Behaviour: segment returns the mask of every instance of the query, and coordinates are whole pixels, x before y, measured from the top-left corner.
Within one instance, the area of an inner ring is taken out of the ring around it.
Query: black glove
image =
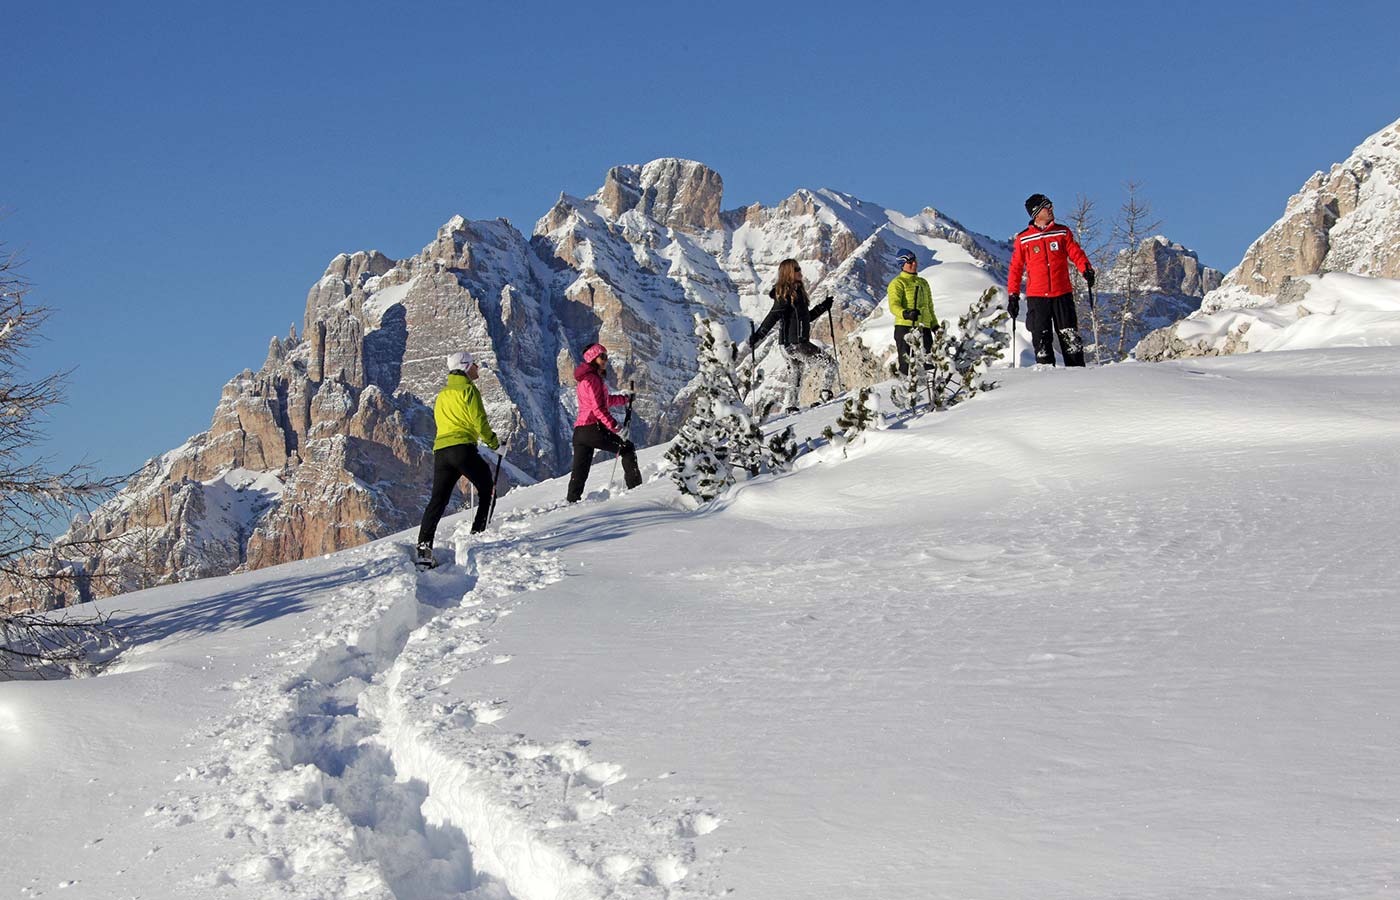
[[[1017,319],[1019,313],[1020,297],[1018,293],[1008,295],[1007,308],[1010,316],[1013,320]]]
[[[916,307],[905,310],[905,317],[910,323],[911,327],[918,326],[919,324],[919,311]]]
[[[1083,276],[1089,288],[1093,288],[1095,284],[1096,278],[1095,270],[1091,267],[1089,267],[1083,272]]]
[[[623,440],[618,451],[623,454],[628,454],[635,453],[635,444],[630,440]]]

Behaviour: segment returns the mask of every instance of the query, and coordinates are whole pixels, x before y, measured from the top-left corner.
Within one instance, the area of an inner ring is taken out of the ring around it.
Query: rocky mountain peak
[[[1156,235],[1143,240],[1133,253],[1125,248],[1119,252],[1112,266],[1100,281],[1100,290],[1110,292],[1123,290],[1129,277],[1129,266],[1140,290],[1149,294],[1157,294],[1199,299],[1220,285],[1224,275],[1219,271],[1201,264],[1195,252],[1161,235]]]
[[[1300,298],[1317,279],[1309,277],[1332,273],[1400,279],[1400,121],[1396,121],[1367,138],[1344,160],[1312,175],[1287,202],[1283,216],[1250,245],[1242,260],[1187,318],[1146,335],[1134,353],[1139,359],[1149,360],[1250,351],[1247,319],[1220,341],[1184,340],[1179,335],[1212,330],[1202,324],[1218,313],[1230,317],[1234,311],[1259,308],[1286,308]]]
[[[152,463],[113,500],[75,530],[75,535],[133,535],[126,548],[114,544],[81,563],[86,572],[113,575],[127,587],[253,568],[344,548],[408,527],[420,516],[431,470],[433,397],[443,384],[445,355],[466,348],[486,364],[479,384],[492,426],[511,449],[507,466],[519,476],[550,477],[568,469],[574,413],[573,366],[585,345],[600,339],[613,351],[615,387],[636,385],[631,435],[640,445],[666,440],[687,412],[678,397],[695,372],[694,315],[724,323],[737,338],[768,311],[767,292],[784,257],[800,259],[814,296],[834,295],[834,312],[827,322],[843,345],[843,375],[852,385],[880,377],[883,362],[848,338],[882,305],[897,249],[914,245],[960,295],[1000,277],[1009,249],[936,213],[906,216],[829,189],[799,189],[775,208],[753,204],[722,215],[723,179],[699,161],[665,158],[609,170],[600,189],[586,200],[562,194],[528,239],[505,220],[448,219],[419,254],[398,261],[372,250],[337,255],[308,291],[302,332],[270,340],[260,370],[242,372],[225,386],[209,429]],[[810,379],[801,396],[814,398],[821,385]]]
[[[616,218],[635,209],[665,226],[687,231],[721,228],[720,213],[723,195],[723,181],[718,173],[699,162],[673,158],[661,158],[642,165],[617,166],[609,171],[601,188],[590,198],[605,208]]]
[[[1363,141],[1347,159],[1313,175],[1288,202],[1282,217],[1251,245],[1240,264],[1226,276],[1217,294],[1207,297],[1202,307],[1206,311],[1257,305],[1277,294],[1289,278],[1335,271],[1389,278],[1400,277],[1400,121],[1396,121]]]

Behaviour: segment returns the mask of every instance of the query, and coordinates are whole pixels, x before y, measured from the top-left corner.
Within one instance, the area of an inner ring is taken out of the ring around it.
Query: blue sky
[[[69,402],[51,419],[49,452],[62,462],[95,457],[106,471],[127,471],[207,427],[223,382],[263,360],[269,338],[301,322],[306,291],[337,252],[374,248],[398,258],[418,252],[450,216],[507,217],[527,234],[561,192],[589,194],[610,166],[673,155],[704,161],[725,178],[725,207],[778,201],[799,187],[833,187],[910,213],[930,204],[976,230],[1003,237],[1021,227],[1026,194],[1089,195],[1111,212],[1125,179],[1141,180],[1167,235],[1197,250],[1205,263],[1228,271],[1306,178],[1400,115],[1400,3],[1357,0],[1348,4],[1212,3],[1141,4],[739,3],[208,4],[154,0],[146,3],[9,3],[0,167],[0,241],[23,251],[34,300],[54,308],[45,343],[30,356],[35,373],[74,367]]]

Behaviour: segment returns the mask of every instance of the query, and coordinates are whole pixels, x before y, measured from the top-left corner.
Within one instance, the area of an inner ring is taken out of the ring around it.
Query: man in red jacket
[[[1084,366],[1083,343],[1077,329],[1077,317],[1068,266],[1071,261],[1080,270],[1091,289],[1095,283],[1095,271],[1069,228],[1055,222],[1053,204],[1045,195],[1037,193],[1026,200],[1025,207],[1031,218],[1029,226],[1015,237],[1007,287],[1009,312],[1014,322],[1018,314],[1022,275],[1026,275],[1027,326],[1031,334],[1037,363],[1054,364],[1053,340],[1058,335],[1065,366]]]

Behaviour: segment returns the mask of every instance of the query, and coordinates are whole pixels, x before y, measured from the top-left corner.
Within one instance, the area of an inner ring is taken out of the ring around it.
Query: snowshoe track
[[[620,765],[592,759],[585,739],[539,743],[500,729],[511,708],[503,698],[446,701],[443,659],[457,678],[482,665],[509,664],[511,657],[491,652],[494,627],[534,591],[564,577],[563,565],[552,555],[530,551],[518,537],[532,525],[529,513],[502,521],[504,535],[468,536],[462,525],[456,550],[442,549],[438,568],[418,573],[402,545],[371,545],[366,579],[340,588],[319,605],[325,629],[272,656],[292,659],[276,669],[302,673],[294,678],[250,677],[223,687],[240,692],[233,715],[201,734],[216,750],[185,774],[170,801],[151,810],[166,828],[201,822],[223,836],[211,874],[186,887],[199,891],[226,885],[259,894],[368,898],[478,898],[482,900],[675,896],[693,861],[692,839],[719,826],[718,816],[680,804],[658,825],[655,814],[629,810],[612,788],[628,776]]]

